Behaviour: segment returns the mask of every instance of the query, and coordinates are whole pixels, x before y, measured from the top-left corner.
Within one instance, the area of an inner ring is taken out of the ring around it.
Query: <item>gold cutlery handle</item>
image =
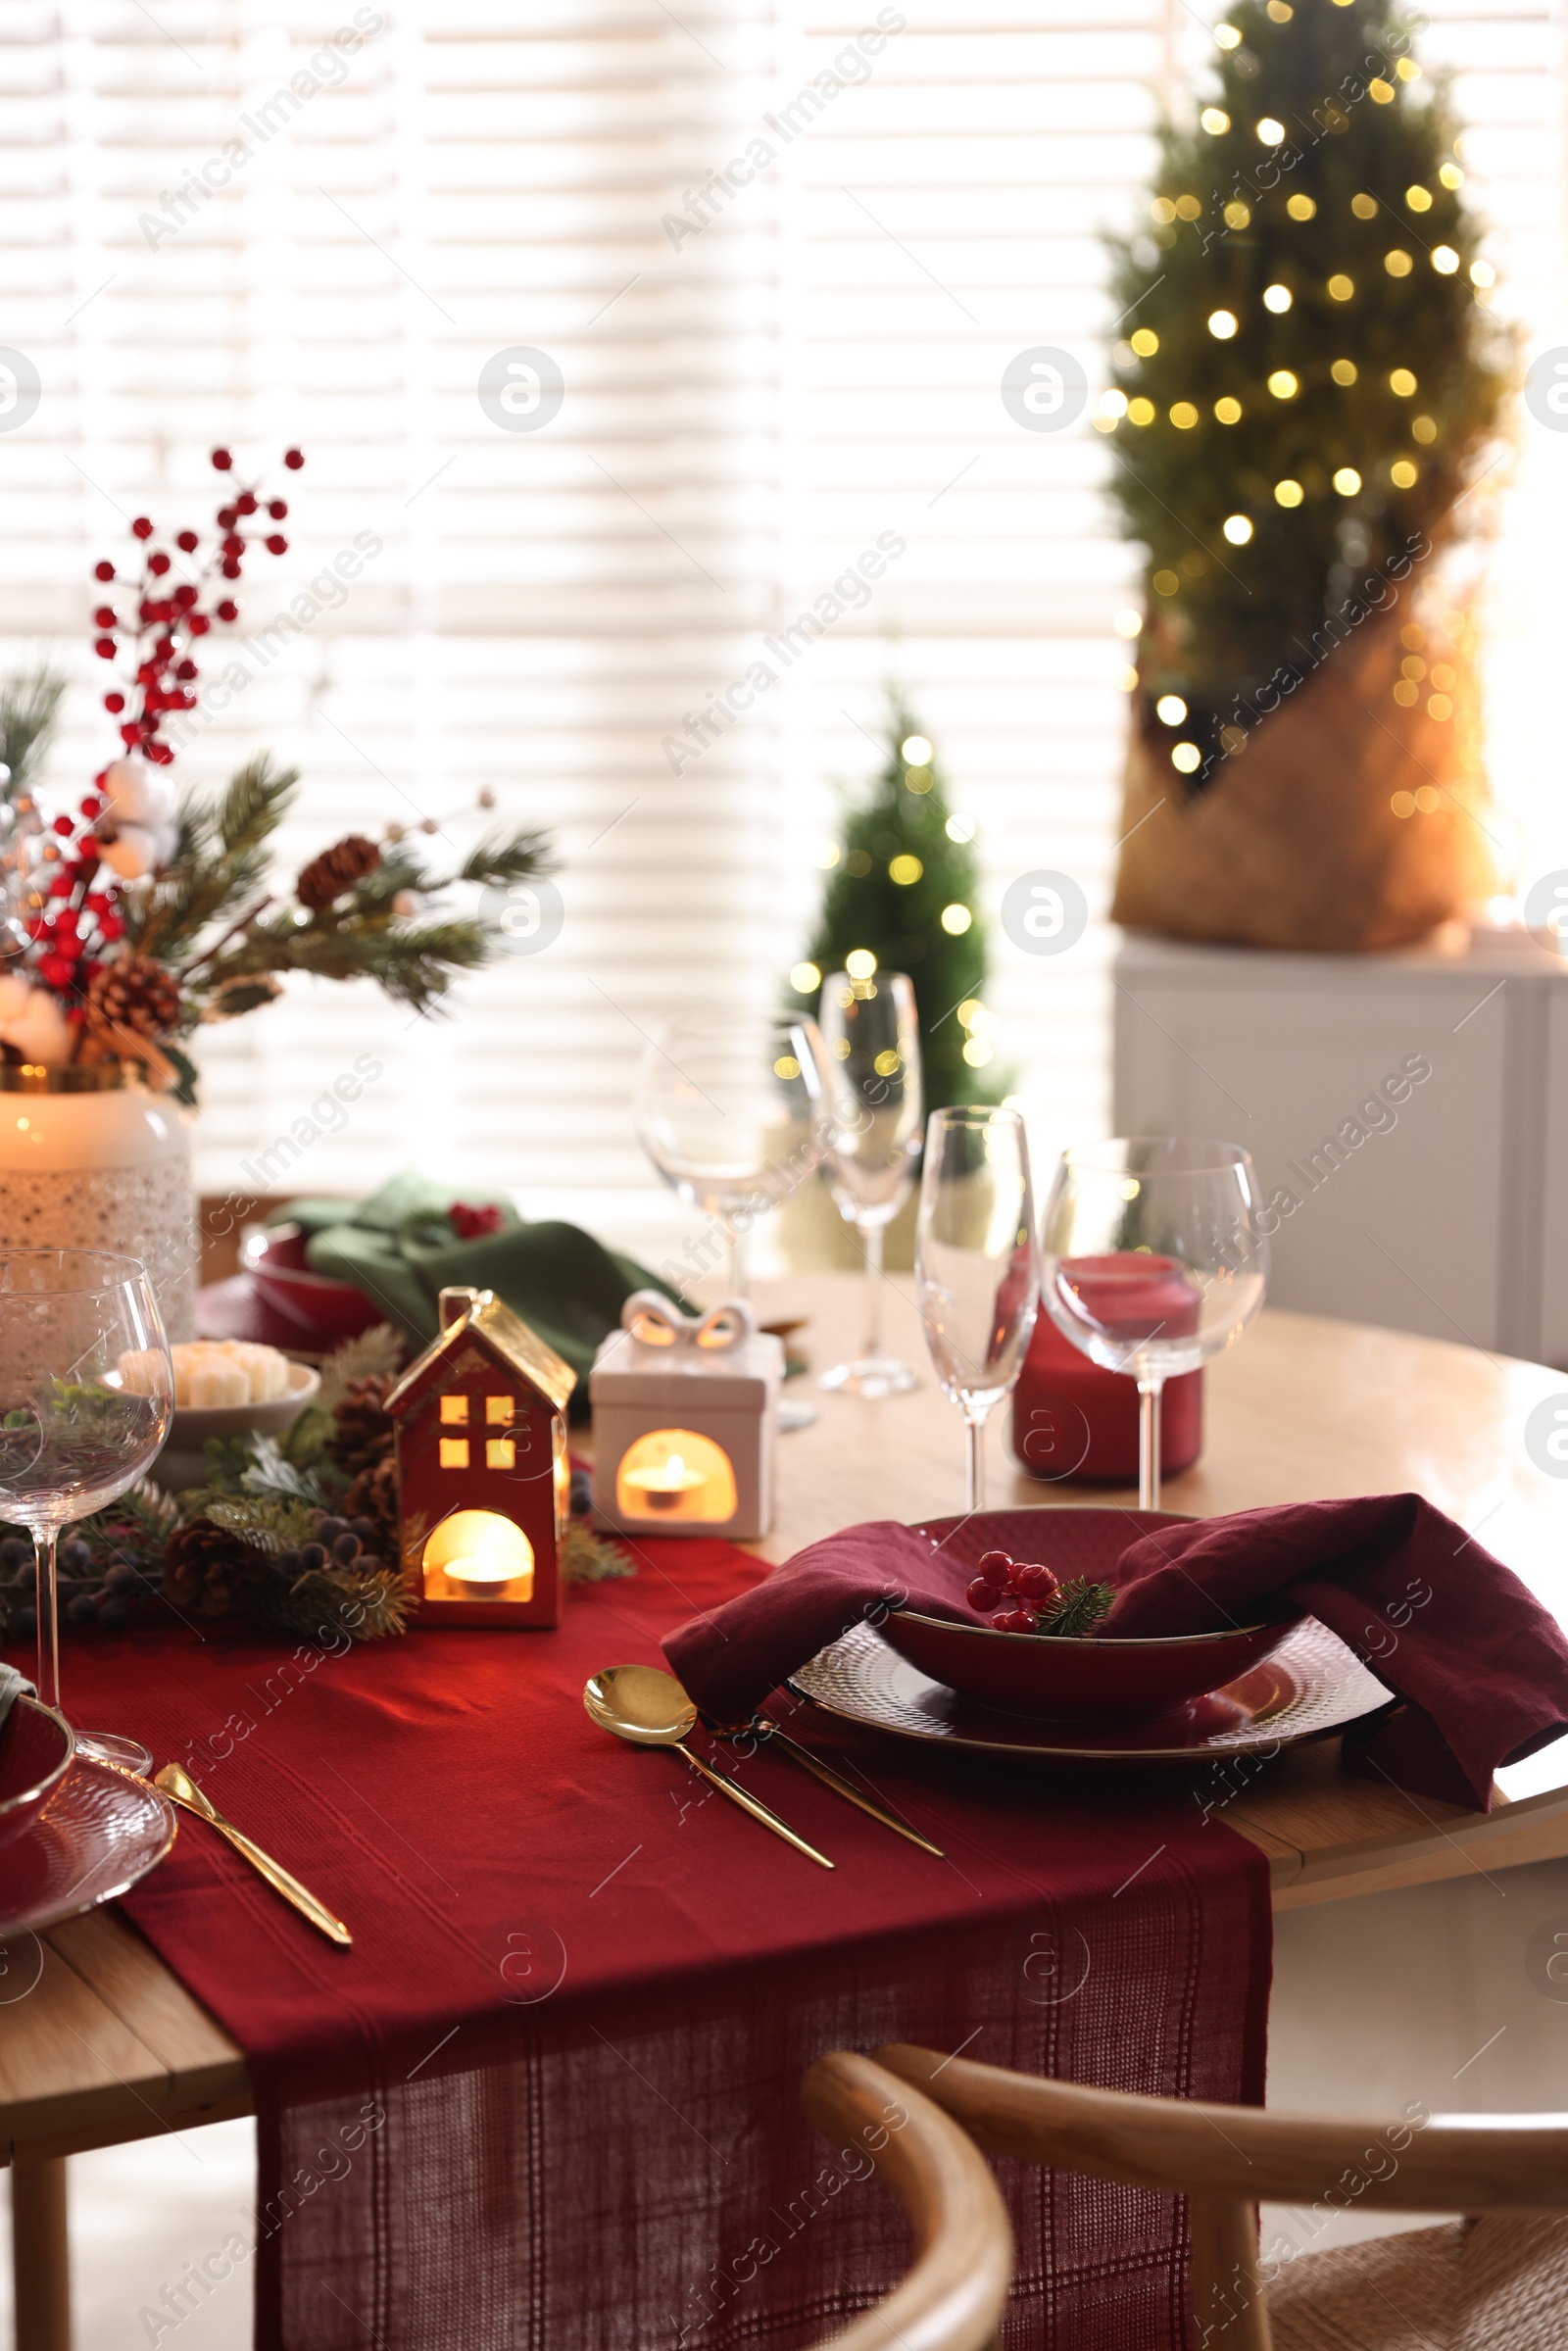
[[[206,1818],[282,1897],[322,1934],[340,1946],[349,1947],[352,1943],[351,1932],[297,1880],[220,1815],[198,1815]]]
[[[786,1823],[760,1801],[749,1794],[727,1776],[707,1764],[682,1742],[678,1742],[677,1751],[709,1782],[756,1819],[819,1866],[832,1871],[837,1865],[790,1829]]]
[[[774,1725],[765,1734],[767,1739],[779,1743],[787,1753],[821,1782],[873,1819],[935,1857],[946,1859],[943,1850],[856,1788],[853,1784],[801,1743]]]

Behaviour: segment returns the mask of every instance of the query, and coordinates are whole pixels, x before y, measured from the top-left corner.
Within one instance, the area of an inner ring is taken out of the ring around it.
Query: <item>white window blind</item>
[[[633,1239],[650,1228],[654,1188],[632,1133],[628,1094],[643,1036],[664,1013],[769,996],[808,931],[842,794],[874,771],[883,681],[902,682],[938,743],[956,802],[980,820],[999,1064],[1014,1071],[1045,1150],[1106,1118],[1108,903],[1125,707],[1114,614],[1132,599],[1136,557],[1113,533],[1097,435],[1024,433],[1001,406],[1002,367],[1026,346],[1064,345],[1101,384],[1109,323],[1100,234],[1137,216],[1161,100],[1178,103],[1210,53],[1202,22],[1178,0],[989,0],[983,14],[938,0],[878,5],[460,0],[383,7],[263,0],[13,0],[0,19],[0,340],[38,367],[37,413],[0,439],[0,661],[55,653],[76,681],[49,783],[74,797],[115,746],[87,638],[93,559],[123,554],[129,514],[203,528],[219,499],[206,451],[220,440],[259,466],[299,441],[287,558],[247,566],[246,624],[284,611],[363,532],[380,544],[362,575],[268,656],[234,645],[248,681],[196,728],[175,774],[215,784],[259,744],[301,765],[307,781],[284,853],[299,861],[342,830],[433,820],[432,862],[462,850],[484,822],[546,823],[557,836],[565,922],[554,945],[461,985],[452,1021],[410,1023],[367,991],[298,985],[271,1010],[204,1037],[203,1183],[237,1186],[359,1052],[385,1064],[351,1118],[273,1178],[293,1189],[354,1189],[405,1163],[473,1187],[497,1184]],[[1556,6],[1435,6],[1422,53],[1451,62],[1504,308],[1542,344],[1561,326],[1564,70]],[[1539,429],[1494,486],[1492,764],[1522,824],[1543,825],[1550,601],[1567,448]],[[879,537],[904,543],[873,591],[789,662],[695,759],[668,750]],[[1038,867],[1077,876],[1096,919],[1069,955],[1028,958],[995,928],[1005,882]],[[545,352],[564,380],[561,411],[538,430],[505,431],[479,404],[480,369],[516,349]]]

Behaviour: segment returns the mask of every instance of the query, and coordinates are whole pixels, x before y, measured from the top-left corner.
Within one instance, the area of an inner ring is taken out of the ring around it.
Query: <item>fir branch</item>
[[[332,1415],[322,1408],[318,1398],[293,1421],[277,1440],[280,1453],[287,1464],[302,1473],[314,1472],[320,1460],[332,1430]]]
[[[266,974],[253,978],[241,977],[219,989],[210,989],[203,983],[194,983],[200,989],[202,1019],[214,1023],[241,1016],[276,1000],[278,989],[275,981]]]
[[[1113,1607],[1117,1596],[1113,1587],[1077,1578],[1062,1585],[1054,1607],[1049,1614],[1040,1613],[1038,1631],[1053,1638],[1084,1638],[1092,1635]]]
[[[233,775],[218,809],[217,828],[224,857],[231,860],[256,857],[276,830],[286,812],[299,778],[298,769],[274,769],[270,754],[258,754]]]
[[[270,839],[289,806],[299,781],[298,769],[275,767],[270,755],[263,752],[236,772],[216,808],[184,801],[179,811],[179,833],[173,860],[145,885],[126,891],[123,901],[129,946],[178,968],[180,950],[192,949],[210,926],[223,918],[243,927],[253,923],[262,904]]]
[[[409,892],[421,897],[431,896],[446,885],[430,874],[417,856],[406,844],[388,844],[383,850],[380,864],[355,884],[349,903],[350,913],[394,919],[391,903],[400,893]]]
[[[128,1550],[160,1558],[169,1534],[180,1523],[181,1509],[176,1499],[144,1477],[101,1511],[70,1528],[69,1535],[88,1542],[96,1559],[110,1557]]]
[[[272,1556],[314,1541],[319,1505],[302,1498],[228,1494],[208,1495],[199,1514],[211,1519],[213,1523],[251,1542]]]
[[[635,1564],[626,1552],[574,1520],[568,1526],[561,1550],[562,1571],[566,1583],[577,1584],[631,1577],[637,1573]]]
[[[506,885],[543,875],[552,869],[549,836],[537,828],[480,842],[471,850],[459,870],[458,879],[471,883]]]
[[[381,1323],[347,1341],[324,1359],[320,1366],[320,1386],[317,1401],[322,1411],[331,1415],[355,1382],[376,1375],[394,1375],[402,1366],[407,1351],[402,1338],[389,1324]]]
[[[0,760],[11,772],[0,786],[0,798],[10,800],[30,790],[35,772],[57,729],[61,703],[68,683],[65,677],[42,663],[6,680],[0,688]]]
[[[324,1499],[315,1479],[288,1459],[274,1437],[255,1436],[228,1440],[211,1439],[204,1447],[213,1469],[206,1486],[180,1494],[184,1522],[198,1515],[213,1516],[216,1500],[240,1494],[307,1502],[319,1510]]]
[[[483,923],[469,918],[441,918],[421,924],[403,923],[386,911],[365,916],[356,911],[351,901],[346,908],[330,908],[302,925],[290,913],[259,922],[212,971],[216,984],[243,972],[299,970],[337,982],[368,977],[392,998],[422,1013],[434,1009],[456,971],[480,968],[489,960],[493,946]]]
[[[363,1641],[383,1639],[406,1631],[410,1601],[400,1573],[386,1568],[368,1576],[357,1575],[352,1568],[308,1570],[290,1584],[281,1577],[263,1589],[255,1601],[256,1611],[271,1627],[324,1642],[335,1635]]]

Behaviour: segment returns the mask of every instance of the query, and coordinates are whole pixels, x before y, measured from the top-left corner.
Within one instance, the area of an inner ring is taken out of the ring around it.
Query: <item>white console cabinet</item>
[[[1115,961],[1114,1120],[1117,1133],[1184,1133],[1239,1142],[1252,1152],[1265,1200],[1278,1195],[1271,1299],[1289,1307],[1435,1336],[1568,1367],[1568,962],[1520,936],[1479,943],[1452,955],[1426,950],[1377,956],[1314,956],[1189,946],[1128,935]]]

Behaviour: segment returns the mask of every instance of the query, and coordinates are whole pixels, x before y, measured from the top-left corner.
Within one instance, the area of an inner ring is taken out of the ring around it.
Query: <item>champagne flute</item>
[[[111,1252],[74,1249],[0,1249],[0,1515],[25,1528],[33,1540],[36,1565],[37,1690],[42,1704],[60,1711],[56,1547],[62,1527],[89,1516],[129,1488],[148,1469],[167,1437],[173,1410],[173,1377],[169,1346],[147,1271],[139,1260]],[[136,1743],[109,1736],[77,1739],[77,1752],[92,1758],[142,1766],[150,1760]]]
[[[911,1366],[883,1350],[881,1332],[884,1235],[910,1193],[921,1148],[922,1087],[917,1010],[912,987],[906,975],[874,971],[868,974],[833,973],[822,983],[819,1021],[832,1080],[833,1142],[825,1157],[830,1189],[842,1217],[855,1226],[865,1265],[863,1348],[859,1356],[822,1373],[819,1386],[875,1399],[909,1391],[918,1384]]]
[[[669,1023],[648,1044],[639,1068],[634,1102],[639,1139],[661,1176],[687,1201],[706,1212],[722,1233],[728,1296],[748,1296],[744,1242],[753,1222],[820,1165],[828,1137],[828,1073],[822,1042],[812,1019],[735,1013],[698,1016]],[[686,1251],[697,1277],[711,1250],[701,1240]]]
[[[1159,1398],[1166,1378],[1194,1370],[1232,1345],[1264,1302],[1269,1258],[1255,1175],[1249,1152],[1232,1144],[1178,1138],[1130,1138],[1068,1150],[1061,1157],[1044,1221],[1045,1299],[1057,1328],[1096,1363],[1137,1379],[1140,1396],[1140,1507],[1151,1510],[1160,1505]]]
[[[972,1513],[984,1506],[983,1432],[989,1413],[1016,1383],[1037,1315],[1041,1269],[1027,1138],[1021,1115],[1007,1108],[958,1107],[934,1112],[928,1125],[921,1189],[916,1264],[918,1298],[928,1347],[943,1391],[963,1409],[966,1435],[966,1509]]]

